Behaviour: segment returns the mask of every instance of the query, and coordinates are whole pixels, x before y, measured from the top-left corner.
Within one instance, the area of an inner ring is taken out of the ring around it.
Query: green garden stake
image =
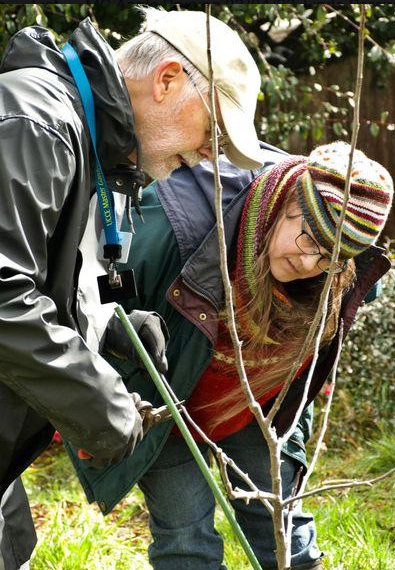
[[[136,332],[130,322],[123,308],[119,305],[114,309],[141,359],[173,417],[206,480],[229,522],[243,549],[254,570],[262,570],[262,569],[247,539],[235,518],[231,508],[227,500],[221,491],[203,457],[186,424],[169,393],[160,375],[153,364],[149,355]]]

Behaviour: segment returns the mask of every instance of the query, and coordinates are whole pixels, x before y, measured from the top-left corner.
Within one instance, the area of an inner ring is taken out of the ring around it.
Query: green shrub
[[[389,430],[395,428],[395,267],[383,279],[383,291],[376,300],[363,306],[359,311],[356,321],[345,342],[337,375],[337,388],[335,393],[331,424],[331,439],[330,446],[336,447],[348,442],[358,445],[368,437],[372,437],[379,427],[385,424]]]

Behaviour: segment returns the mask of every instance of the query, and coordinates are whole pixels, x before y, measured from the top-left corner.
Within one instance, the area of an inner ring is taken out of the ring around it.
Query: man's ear
[[[169,95],[173,97],[179,94],[188,79],[183,70],[182,63],[175,61],[164,61],[155,70],[153,79],[152,92],[154,101],[161,104]]]

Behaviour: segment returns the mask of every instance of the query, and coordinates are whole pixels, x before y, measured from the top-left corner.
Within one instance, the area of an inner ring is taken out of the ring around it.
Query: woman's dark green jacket
[[[128,266],[134,268],[139,296],[125,305],[127,311],[134,309],[155,310],[164,317],[170,332],[170,340],[167,353],[169,365],[168,378],[179,399],[187,399],[210,361],[217,335],[217,315],[222,303],[223,291],[218,259],[218,249],[215,222],[214,195],[211,165],[205,163],[191,169],[185,167],[175,172],[168,180],[153,183],[144,191],[141,206],[145,222],[144,226],[137,219]],[[72,452],[73,460],[89,501],[97,501],[104,515],[115,506],[155,461],[172,427],[173,422],[166,422],[151,429],[130,457],[118,464],[105,469],[94,469],[79,461]],[[228,256],[231,264],[239,220],[249,184],[259,172],[240,171],[221,158],[221,170],[223,189],[223,204]],[[123,362],[109,357],[110,362],[122,375],[129,390],[138,392],[155,406],[161,405],[162,401],[151,379],[130,362]],[[358,306],[369,289],[388,268],[380,251],[371,250],[370,271],[364,271],[356,288],[361,287],[361,293],[350,299],[351,308],[346,308],[347,330]],[[304,413],[294,434],[283,451],[305,465],[304,444],[309,435],[311,423],[311,406]],[[304,381],[297,381],[276,418],[276,425],[281,433],[291,423]],[[336,338],[322,356],[309,393],[309,403],[318,392],[331,368],[336,346]],[[282,159],[283,153],[267,146],[265,151],[267,159],[265,167]]]

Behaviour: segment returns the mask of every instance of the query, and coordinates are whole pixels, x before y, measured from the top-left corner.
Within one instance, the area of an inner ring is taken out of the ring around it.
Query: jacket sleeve
[[[130,438],[137,414],[131,397],[127,392],[120,377],[110,365],[96,353],[90,351],[81,336],[75,330],[58,324],[56,303],[44,293],[47,274],[47,246],[70,196],[70,190],[76,169],[75,159],[71,146],[56,132],[23,117],[0,120],[0,180],[1,196],[0,219],[0,379],[41,415],[47,418],[75,447],[82,447],[97,457],[111,457],[125,447]]]

